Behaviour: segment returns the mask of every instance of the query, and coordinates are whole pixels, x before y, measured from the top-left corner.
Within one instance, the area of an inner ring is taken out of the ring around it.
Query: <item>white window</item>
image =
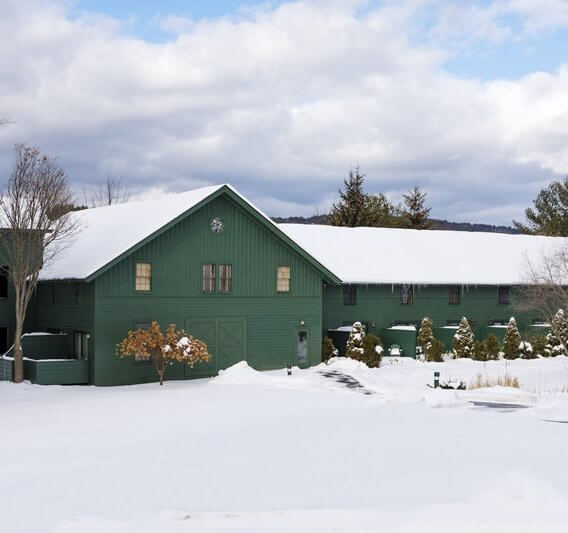
[[[135,287],[136,291],[142,291],[140,292],[151,291],[152,263],[136,263],[136,278]]]
[[[277,266],[277,292],[290,292],[290,266]]]

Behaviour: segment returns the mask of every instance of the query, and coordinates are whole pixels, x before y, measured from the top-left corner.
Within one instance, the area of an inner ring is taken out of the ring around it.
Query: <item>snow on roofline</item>
[[[209,198],[222,189],[227,189],[251,208],[285,239],[290,239],[273,220],[229,184],[221,184],[179,193],[170,193],[151,200],[137,201],[77,211],[69,214],[78,224],[81,230],[71,244],[53,262],[45,265],[40,275],[40,280],[73,279],[88,279],[98,273],[110,263],[129,251],[157,232]],[[336,277],[306,251],[291,239],[302,254],[331,280],[338,282]]]
[[[364,284],[471,285],[518,285],[527,284],[525,273],[527,257],[538,263],[543,253],[549,253],[561,247],[568,246],[568,238],[474,232],[465,232],[438,230],[417,230],[393,228],[343,227],[294,224],[279,224],[280,228],[330,270],[346,283]]]
[[[82,228],[73,242],[56,260],[45,266],[40,275],[40,280],[53,279],[85,279],[134,246],[223,187],[225,185],[216,185],[176,194],[167,194],[155,199],[131,202],[81,210],[70,214]]]

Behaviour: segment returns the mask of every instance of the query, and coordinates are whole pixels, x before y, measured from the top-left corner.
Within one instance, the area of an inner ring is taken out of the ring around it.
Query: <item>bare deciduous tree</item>
[[[514,307],[524,311],[536,311],[541,318],[551,325],[554,316],[560,308],[568,311],[568,248],[561,247],[542,254],[537,262],[526,257],[525,285],[518,289]]]
[[[107,176],[106,180],[102,183],[90,190],[86,189],[84,193],[85,204],[90,207],[98,207],[112,205],[127,202],[130,198],[130,188],[118,178]]]
[[[71,243],[80,227],[76,220],[67,213],[61,215],[61,206],[69,205],[73,203],[65,172],[57,166],[56,159],[42,154],[38,148],[19,144],[15,148],[15,154],[12,172],[0,198],[0,225],[2,229],[2,258],[14,287],[15,309],[14,356],[14,381],[18,383],[23,381],[23,353],[21,343],[21,337],[28,305],[37,285],[40,271],[43,266],[52,261]]]

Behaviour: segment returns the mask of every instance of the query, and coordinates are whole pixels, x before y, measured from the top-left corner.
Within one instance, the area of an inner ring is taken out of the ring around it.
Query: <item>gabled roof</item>
[[[507,285],[526,284],[527,257],[536,263],[540,262],[542,254],[568,245],[568,238],[473,232],[379,228],[357,228],[294,224],[279,224],[280,228],[312,255],[346,283],[393,284],[409,283],[428,285],[442,284],[473,285]]]
[[[227,195],[250,214],[269,231],[285,242],[321,273],[326,281],[341,283],[336,276],[299,246],[261,211],[228,184],[205,187],[177,194],[168,195],[153,200],[132,202],[78,211],[70,215],[79,223],[82,229],[72,244],[54,261],[43,269],[40,276],[40,280],[61,279],[78,279],[91,281],[113,265],[168,229],[182,219],[222,194]]]

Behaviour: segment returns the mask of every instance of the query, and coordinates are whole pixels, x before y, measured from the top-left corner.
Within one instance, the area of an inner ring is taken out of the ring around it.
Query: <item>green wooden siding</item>
[[[431,317],[434,323],[436,335],[449,345],[455,331],[437,329],[452,321],[457,321],[464,316],[476,324],[472,327],[477,338],[483,338],[490,332],[496,332],[491,328],[487,328],[489,320],[508,320],[511,316],[515,316],[521,330],[525,330],[535,317],[514,309],[512,305],[498,305],[498,286],[463,286],[460,305],[449,305],[449,286],[415,286],[413,303],[404,305],[400,303],[400,285],[357,285],[356,305],[343,305],[343,286],[326,285],[324,290],[323,305],[323,320],[324,330],[335,328],[342,325],[349,324],[357,320],[367,324],[376,323],[370,330],[379,335],[389,335],[384,329],[390,327],[392,322],[418,322],[425,316]],[[514,291],[511,289],[511,301],[514,301]],[[412,350],[408,346],[406,352]]]
[[[319,362],[321,349],[322,276],[312,266],[287,244],[269,231],[226,196],[220,196],[146,244],[102,274],[96,281],[96,360],[93,379],[96,384],[136,383],[156,380],[155,371],[148,363],[119,358],[115,353],[116,345],[137,322],[157,320],[165,327],[170,323],[187,328],[190,335],[202,333],[211,338],[216,358],[209,366],[203,365],[187,370],[180,364],[167,369],[167,379],[180,379],[214,374],[231,363],[238,355],[229,356],[228,351],[238,352],[252,366],[259,369],[279,368],[295,362],[297,328],[308,332],[310,365]],[[232,264],[232,291],[228,294],[216,292],[210,294],[202,292],[202,264]],[[152,291],[143,293],[134,291],[134,274],[137,261],[152,262]],[[291,289],[289,293],[276,293],[276,267],[288,264],[291,268]],[[241,322],[240,340],[231,346],[219,342],[219,337],[230,323]],[[218,216],[225,222],[225,231],[219,235],[210,230],[210,221]]]

